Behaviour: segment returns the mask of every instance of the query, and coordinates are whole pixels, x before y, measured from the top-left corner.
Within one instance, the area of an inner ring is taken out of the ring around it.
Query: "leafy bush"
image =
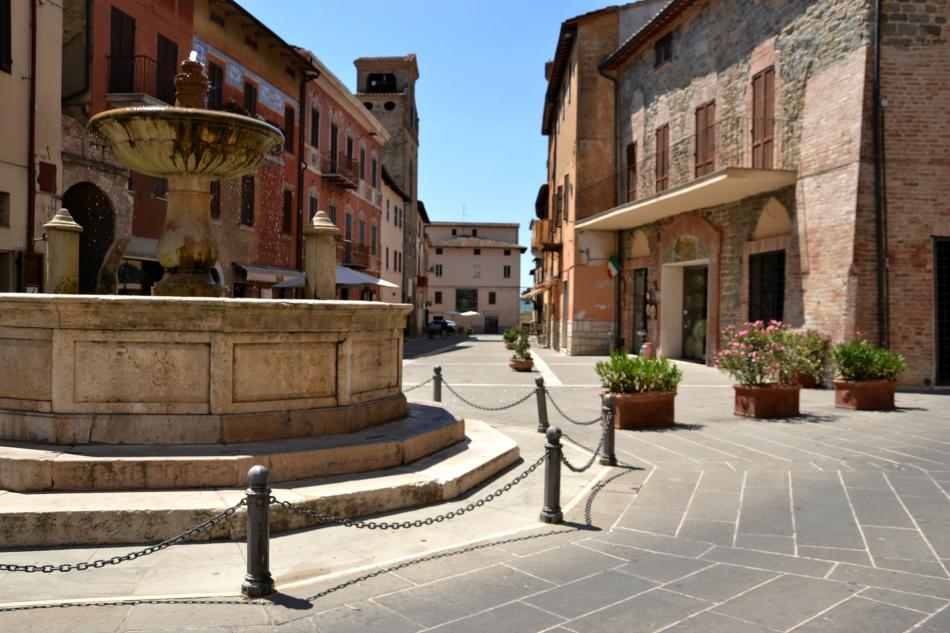
[[[838,375],[844,381],[887,380],[894,380],[905,370],[905,361],[902,356],[884,348],[875,347],[864,339],[838,344],[832,352],[832,361]]]
[[[518,338],[518,330],[513,327],[509,327],[503,334],[503,338],[504,342],[509,343],[514,343]]]
[[[609,360],[597,363],[595,369],[602,382],[603,387],[614,393],[666,393],[675,392],[682,378],[682,371],[668,359],[661,357],[650,359],[640,356],[631,356],[622,350],[615,350],[611,352]]]
[[[716,358],[715,366],[731,376],[740,385],[791,384],[794,375],[803,367],[796,351],[799,345],[798,339],[800,335],[790,332],[785,324],[773,320],[767,324],[762,321],[747,323],[743,327],[729,326],[722,331],[723,345]]]
[[[520,360],[531,360],[530,347],[527,328],[521,328],[516,332],[517,340],[515,344],[513,359]]]
[[[813,379],[817,382],[821,382],[829,359],[830,339],[826,336],[814,330],[808,330],[791,334],[792,350],[797,366],[797,370]]]

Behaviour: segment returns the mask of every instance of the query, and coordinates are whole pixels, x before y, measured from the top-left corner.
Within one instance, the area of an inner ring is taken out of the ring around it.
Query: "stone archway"
[[[103,264],[115,238],[116,226],[116,216],[111,199],[97,186],[89,182],[80,182],[68,188],[63,196],[63,205],[71,214],[76,222],[84,229],[80,235],[79,272],[79,292],[83,294],[101,293],[112,288],[114,284],[113,280],[100,281],[103,274]]]

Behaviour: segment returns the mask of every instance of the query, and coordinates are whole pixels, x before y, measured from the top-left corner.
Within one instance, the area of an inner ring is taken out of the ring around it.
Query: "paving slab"
[[[715,608],[715,611],[779,631],[785,631],[803,622],[855,594],[859,589],[851,585],[798,576],[784,575],[757,587]]]
[[[569,622],[566,626],[577,633],[651,633],[665,626],[676,623],[692,614],[709,607],[711,603],[661,589],[655,589]]]
[[[657,583],[641,578],[633,577],[614,570],[609,570],[580,580],[553,588],[523,599],[523,601],[565,618],[574,618],[621,601],[656,587]]]
[[[834,607],[795,629],[799,633],[851,633],[858,630],[864,633],[891,633],[908,630],[926,617],[918,612],[855,597]]]

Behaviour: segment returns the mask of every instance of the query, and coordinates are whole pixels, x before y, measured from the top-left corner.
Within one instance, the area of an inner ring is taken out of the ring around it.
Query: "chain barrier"
[[[488,407],[477,404],[469,400],[460,394],[448,383],[443,379],[442,384],[455,396],[464,403],[477,409],[484,411],[500,411],[510,409],[524,402],[535,395],[535,390],[532,390],[523,397],[513,403],[497,407]]]
[[[141,557],[146,556],[191,539],[200,534],[209,530],[232,516],[238,509],[247,504],[246,497],[221,513],[212,517],[177,536],[154,545],[120,556],[88,562],[82,562],[74,564],[47,565],[32,565],[0,564],[0,571],[33,573],[38,572],[46,573],[80,571],[84,571],[93,568],[99,569],[109,565],[115,565]]]
[[[403,388],[402,391],[404,393],[408,393],[421,388],[429,384],[433,381],[433,377],[431,377],[426,380],[413,386],[407,388]]]
[[[282,501],[270,496],[270,502],[297,514],[320,520],[321,522],[363,529],[390,529],[395,530],[426,526],[456,518],[483,506],[509,491],[536,470],[548,458],[546,453],[537,460],[515,478],[493,492],[467,505],[437,516],[401,522],[382,522],[357,520],[340,517],[312,510],[299,506],[287,501]]]
[[[593,451],[589,460],[584,466],[580,467],[576,466],[570,462],[562,452],[561,457],[561,461],[570,471],[578,473],[583,472],[589,469],[603,449],[609,428],[605,426],[599,442],[597,446]],[[586,450],[592,450],[577,442],[572,438],[562,433],[562,438],[566,439]]]
[[[602,420],[602,416],[600,415],[589,421],[583,421],[577,420],[569,416],[564,412],[553,398],[549,390],[545,389],[545,392],[548,399],[560,415],[570,423],[581,426],[589,426],[597,423]]]

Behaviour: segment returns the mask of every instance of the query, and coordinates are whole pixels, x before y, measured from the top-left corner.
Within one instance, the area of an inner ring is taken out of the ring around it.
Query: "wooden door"
[[[708,270],[706,266],[684,267],[683,276],[683,309],[682,332],[682,358],[704,362],[706,357],[707,301]]]
[[[135,80],[135,33],[136,27],[135,20],[121,11],[113,7],[111,11],[110,68],[109,92],[134,92]]]

